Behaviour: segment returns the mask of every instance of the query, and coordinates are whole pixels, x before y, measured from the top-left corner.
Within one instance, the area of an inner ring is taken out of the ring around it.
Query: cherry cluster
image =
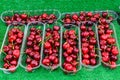
[[[77,35],[75,31],[76,30],[71,30],[73,29],[69,30],[65,30],[63,34],[63,35],[65,42],[63,44],[63,52],[64,60],[63,67],[66,71],[70,71],[75,72],[77,71],[77,67],[79,64],[78,60],[79,52],[78,45],[77,47],[78,43]]]
[[[2,66],[6,69],[9,69],[10,72],[14,72],[18,63],[18,60],[20,56],[20,50],[22,42],[23,36],[24,35],[22,31],[20,29],[16,28],[11,28],[13,29],[9,30],[8,35],[8,45],[3,46],[3,53],[5,53],[4,62],[4,66]]]
[[[82,50],[81,48],[82,52],[82,63],[86,65],[90,65],[93,66],[97,64],[96,54],[97,55],[95,48],[97,47],[95,47],[97,43],[97,41],[95,37],[95,33],[92,28],[95,26],[91,25],[86,25],[86,23],[82,24],[81,24],[80,28],[81,32],[81,44]]]
[[[38,15],[30,16],[24,13],[25,14],[20,14],[16,13],[12,16],[5,16],[4,19],[7,25],[14,23],[14,25],[19,25],[16,23],[20,23],[25,24],[32,22],[37,21],[44,23],[52,24],[55,20],[56,21],[57,18],[56,18],[55,14],[50,14],[44,13],[40,15]]]
[[[98,27],[98,31],[100,44],[102,59],[103,63],[106,63],[106,66],[109,66],[111,68],[116,68],[116,62],[118,59],[117,54],[118,56],[119,52],[117,46],[115,45],[116,43],[116,39],[111,35],[113,35],[113,31],[110,27],[110,23],[104,22],[99,22]]]
[[[94,22],[105,21],[106,20],[110,22],[113,20],[113,17],[109,15],[108,16],[108,12],[102,12],[101,14],[99,13],[85,12],[80,12],[79,14],[73,13],[75,14],[70,15],[72,14],[65,14],[64,18],[62,20],[64,24],[64,25],[71,24],[79,25],[81,23],[79,22],[88,21]]]
[[[25,51],[25,52],[27,56],[26,62],[27,66],[26,65],[27,71],[29,71],[29,72],[33,70],[33,68],[38,66],[40,62],[40,49],[41,51],[40,43],[42,42],[42,38],[41,35],[42,31],[41,30],[34,27],[33,27],[31,28],[30,29],[30,33],[28,37],[27,38],[27,44],[26,42],[27,47]]]
[[[59,30],[60,32],[60,27],[58,26],[53,26],[53,29],[49,28],[46,29],[45,37],[46,37],[44,45],[43,56],[42,64],[46,66],[52,68],[50,69],[54,69],[58,66],[59,62],[59,56],[60,42],[60,34]]]

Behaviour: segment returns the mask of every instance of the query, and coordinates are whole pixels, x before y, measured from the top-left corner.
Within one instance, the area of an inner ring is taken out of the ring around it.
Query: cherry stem
[[[33,60],[28,54],[27,57]]]
[[[14,45],[12,40],[12,49],[14,50],[14,46],[13,45]]]
[[[10,65],[11,65],[8,60],[7,59],[7,63]]]

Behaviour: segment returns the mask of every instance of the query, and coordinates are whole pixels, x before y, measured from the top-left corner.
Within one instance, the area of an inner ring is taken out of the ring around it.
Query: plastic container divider
[[[80,44],[81,44],[80,41],[80,35],[79,37],[80,33],[79,35],[80,31],[79,27],[75,25],[69,24],[69,27],[71,27],[66,29],[63,25],[62,27],[61,34],[61,41],[60,52],[61,54],[60,55],[60,59],[61,63],[60,61],[60,67],[63,71],[67,73],[74,74],[74,72],[72,71],[68,71],[63,68],[63,60],[64,62],[63,54],[63,50],[62,45],[64,41],[63,36],[63,32],[66,30],[77,30],[78,42],[78,46],[77,44],[79,51],[78,55],[79,53],[78,58],[79,65],[77,67],[77,71],[75,72],[77,72],[82,68],[81,64],[82,66],[81,61],[81,57]]]
[[[26,63],[25,62],[27,57],[25,51],[27,47],[26,46],[27,38],[29,35],[30,30],[29,29],[33,27],[42,29],[42,31],[43,31],[41,35],[42,37],[42,41],[41,42],[43,41],[44,37],[45,25],[44,24],[37,21],[33,22],[32,22],[27,25],[25,37],[23,41],[23,44],[21,52],[22,53],[21,57],[20,66],[26,70]],[[40,49],[41,47],[40,54],[40,61],[38,66],[37,67],[33,67],[33,71],[34,70],[40,67],[41,63],[41,56],[43,47],[43,43],[41,43],[41,45]]]
[[[66,14],[70,14],[71,15],[76,13],[77,14],[81,13],[79,12],[83,12],[88,13],[86,12],[98,13],[102,14],[102,12],[108,12],[108,15],[111,15],[113,18],[113,20],[116,20],[118,17],[117,13],[115,11],[111,10],[101,10],[99,11],[86,11],[74,12],[66,12],[61,14],[61,19],[63,19],[65,15]],[[63,21],[62,20],[62,22],[63,22]]]
[[[118,58],[116,65],[116,66],[120,66],[120,50],[117,37],[116,34],[116,32],[115,27],[113,23],[110,23],[110,29],[114,30],[113,31],[113,32],[112,36],[115,38],[116,42],[115,45],[117,46],[119,53],[117,56]],[[112,65],[109,65],[109,64],[102,61],[103,64],[109,67]],[[98,34],[98,36],[99,36],[99,35]],[[101,52],[100,51],[100,53],[101,53]],[[101,57],[102,59],[102,56]]]
[[[57,22],[56,22],[52,24],[45,24],[45,31],[48,27],[49,28],[53,29],[53,26],[59,26],[60,28],[60,32],[59,30],[60,36],[60,42],[61,40],[61,24]],[[59,47],[59,52],[58,56],[59,60],[59,64],[53,69],[57,69],[59,67],[60,63],[60,49]],[[52,70],[53,70],[50,65],[50,67],[49,67],[42,64],[42,62],[41,63],[41,67],[42,65],[45,69]],[[45,37],[46,32],[44,32],[44,38],[43,45],[43,49],[44,51],[44,47]],[[41,59],[42,57],[41,61],[42,61],[44,57],[44,53],[42,50],[42,55]],[[61,44],[60,45],[61,47]]]
[[[20,56],[18,60],[17,66],[16,67],[11,69],[7,69],[3,68],[3,63],[4,65],[3,60],[5,56],[5,54],[1,51],[3,50],[3,46],[8,44],[8,40],[7,42],[8,38],[8,31],[11,29],[16,27],[15,25],[14,27],[12,23],[11,25],[8,26],[3,40],[0,52],[0,63],[1,61],[0,66],[0,71],[1,69],[4,73],[8,74],[12,73],[8,71],[12,70],[17,69],[20,63],[21,58],[21,54],[22,48],[21,49],[20,50]],[[26,26],[20,23],[17,23],[20,25],[18,26],[17,27],[20,27],[22,29],[23,33],[25,34],[26,27]],[[25,38],[25,35],[24,36],[23,39]],[[21,44],[21,47],[23,47],[22,46]],[[23,41],[22,42],[23,45]]]
[[[13,16],[15,12],[16,13],[22,14],[25,13],[31,16],[38,15],[40,15],[44,13],[53,14],[55,14],[57,18],[57,20],[56,21],[60,19],[61,18],[61,14],[59,10],[53,9],[45,9],[43,10],[27,10],[15,11],[11,10],[5,11],[1,14],[1,18],[2,22],[6,23],[4,19],[5,16]]]
[[[91,66],[91,65],[86,65],[82,63],[82,61],[81,62],[84,67],[88,68],[88,69],[93,69],[99,67],[101,65],[101,54],[100,54],[100,45],[99,45],[99,38],[98,37],[97,25],[94,22],[92,27],[92,29],[95,32],[95,37],[96,37],[97,42],[95,46],[95,51],[97,55],[96,57],[97,57],[97,64],[95,66]],[[80,41],[81,41],[81,30],[80,30]],[[83,22],[80,24],[80,27],[84,22]],[[82,50],[80,50],[81,51],[81,56],[82,56]],[[91,21],[86,21],[86,22],[91,22]],[[82,42],[79,42],[82,43]],[[81,47],[82,48],[82,47]],[[82,59],[81,60],[82,60]]]

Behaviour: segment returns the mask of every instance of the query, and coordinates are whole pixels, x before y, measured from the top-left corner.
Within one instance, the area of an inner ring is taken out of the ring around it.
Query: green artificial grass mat
[[[30,10],[47,9],[57,9],[61,11],[62,12],[68,12],[85,11],[102,10],[111,10],[118,11],[120,12],[119,8],[118,8],[120,4],[120,0],[1,0],[0,3],[0,13],[7,10]],[[62,70],[59,68],[56,70],[52,72],[51,72],[47,70],[42,67],[39,68],[34,71],[35,72],[30,73],[26,72],[23,68],[19,67],[18,68],[15,73],[9,74],[4,74],[1,70],[0,73],[0,80],[119,80],[120,78],[120,67],[116,67],[118,68],[112,70],[102,65],[97,68],[93,70],[86,69],[85,67],[82,67],[82,69],[74,75],[68,75],[64,74]],[[0,46],[1,46],[4,36],[6,29],[6,28],[5,24],[1,21],[0,22]],[[112,22],[114,23],[118,39],[120,45],[120,27],[117,23],[116,21]]]

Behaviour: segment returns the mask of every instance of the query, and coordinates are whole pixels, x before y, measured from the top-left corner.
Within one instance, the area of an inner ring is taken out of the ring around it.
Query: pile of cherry
[[[97,55],[96,51],[95,47],[96,48],[97,41],[95,37],[96,34],[95,33],[92,28],[96,27],[92,24],[92,25],[87,23],[86,21],[86,23],[82,23],[80,27],[81,33],[81,44],[82,50],[81,48],[82,54],[82,62],[84,65],[88,65],[95,66],[97,63],[96,56],[97,58],[96,54]]]
[[[27,38],[26,48],[27,47],[25,51],[25,52],[27,56],[26,60],[27,68],[26,66],[27,71],[32,71],[32,69],[38,66],[39,66],[40,60],[40,49],[41,51],[40,43],[42,42],[42,38],[41,35],[42,31],[41,30],[34,27],[32,27],[31,29],[30,27],[30,32],[28,37]]]
[[[81,35],[78,35],[76,31],[68,26],[69,27],[63,31],[65,32],[62,32],[63,37],[64,38],[60,39],[61,38],[60,34],[61,26],[57,26],[47,27],[45,31],[45,39],[43,40],[41,35],[42,31],[40,29],[33,27],[29,29],[29,36],[27,36],[27,41],[25,45],[26,46],[25,53],[27,56],[25,63],[26,63],[26,67],[27,71],[31,72],[35,68],[40,66],[40,62],[41,60],[41,65],[45,67],[46,68],[55,69],[59,66],[60,62],[59,59],[60,53],[60,47],[62,46],[62,63],[61,67],[67,72],[76,72],[78,71],[78,67],[82,65],[78,64],[80,63],[79,47],[81,48],[82,60],[81,59],[82,64],[86,65],[95,66],[97,65],[97,57],[99,57],[96,51],[97,40],[95,31],[93,29],[93,23],[97,23],[98,34],[101,54],[102,56],[102,61],[105,65],[110,67],[111,68],[116,68],[117,65],[116,65],[118,58],[119,51],[116,45],[116,41],[114,37],[113,36],[114,32],[113,31],[110,27],[110,23],[113,19],[113,17],[108,14],[108,12],[97,13],[87,12],[80,12],[79,14],[73,13],[75,14],[65,14],[64,18],[62,18],[63,23],[64,27],[70,24],[78,25],[80,29]],[[22,42],[22,40],[24,35],[21,29],[14,27],[8,32],[8,45],[5,45],[2,52],[5,54],[3,67],[6,69],[9,69],[9,71],[14,72],[18,63],[18,62],[20,55],[20,50]],[[44,13],[40,15],[28,16],[30,15],[24,14],[17,14],[17,13],[12,16],[8,16],[4,17],[4,19],[7,25],[12,24],[15,22],[14,25],[19,25],[16,23],[20,22],[19,23],[27,24],[31,22],[38,21],[44,23],[46,23],[51,24],[55,22],[57,18],[54,14],[50,14]],[[81,45],[79,46],[78,47],[79,43],[78,36],[81,36]],[[41,54],[41,44],[43,44],[43,50]],[[61,39],[63,41],[62,45],[59,44]],[[80,25],[81,21],[86,23],[83,23]]]
[[[110,67],[111,68],[116,68],[116,63],[118,59],[117,55],[119,54],[118,47],[116,45],[116,40],[113,36],[114,32],[113,31],[110,27],[110,23],[104,22],[99,22],[97,27],[98,27],[99,40],[100,44],[102,59],[102,61],[105,65]]]
[[[53,28],[47,28],[46,30],[45,37],[44,48],[43,53],[42,64],[47,67],[51,69],[53,69],[57,68],[57,67],[59,64],[59,57],[60,43],[60,27],[58,26],[53,26]]]
[[[79,25],[81,23],[79,22],[86,21],[90,21],[95,23],[100,21],[103,22],[107,20],[107,21],[111,22],[113,19],[113,17],[109,15],[108,16],[108,12],[102,12],[101,14],[96,12],[97,13],[87,12],[80,12],[79,14],[75,13],[71,15],[72,14],[65,14],[62,19],[62,21],[64,25],[71,24]]]
[[[5,15],[4,20],[7,25],[14,23],[14,25],[19,25],[17,23],[27,24],[31,22],[38,21],[43,23],[47,23],[50,24],[54,23],[54,20],[55,22],[57,18],[55,14],[50,14],[44,13],[40,15],[36,15],[32,16],[29,15],[24,13],[22,14],[15,13],[13,16],[6,16]]]
[[[4,65],[3,66],[4,68],[10,70],[8,71],[14,72],[18,63],[18,62],[20,55],[20,50],[22,42],[23,36],[24,35],[22,31],[22,29],[21,31],[18,27],[16,28],[12,28],[8,33],[8,44],[3,46],[3,53],[5,53],[5,56],[3,60],[4,60]]]
[[[62,65],[64,70],[70,72],[77,72],[78,69],[77,68],[79,65],[79,60],[78,62],[79,56],[78,41],[78,35],[77,35],[75,30],[71,29],[72,30],[65,30],[63,33],[63,37],[64,41],[63,46],[63,55],[62,55],[64,59],[63,58],[64,62],[63,60],[63,65]]]

